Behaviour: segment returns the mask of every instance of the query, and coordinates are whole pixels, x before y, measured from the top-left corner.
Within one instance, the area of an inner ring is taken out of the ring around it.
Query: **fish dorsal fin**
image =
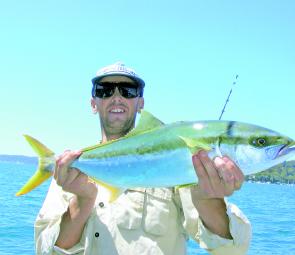
[[[124,136],[118,139],[107,141],[109,142],[102,143],[98,145],[90,146],[83,149],[82,152],[85,152],[96,148],[105,146],[115,142],[135,135],[140,134],[153,129],[158,128],[164,125],[164,123],[155,117],[150,113],[148,111],[142,110],[141,111],[141,116],[137,126]]]
[[[160,127],[164,125],[165,124],[147,111],[143,110],[141,110],[141,116],[139,121],[136,127],[129,132],[126,136],[132,136],[137,134],[142,133],[146,131]]]
[[[190,138],[181,136],[179,136],[185,143],[189,149],[193,154],[199,151],[199,150],[203,150],[210,151],[212,148],[207,144],[197,139]]]

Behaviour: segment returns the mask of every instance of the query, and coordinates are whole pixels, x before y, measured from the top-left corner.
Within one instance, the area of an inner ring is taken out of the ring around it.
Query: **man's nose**
[[[114,93],[112,97],[112,101],[116,101],[121,102],[122,98],[122,97],[118,89],[118,87],[116,87]]]

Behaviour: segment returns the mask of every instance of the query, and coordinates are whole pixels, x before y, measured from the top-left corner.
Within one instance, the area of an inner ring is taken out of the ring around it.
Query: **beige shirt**
[[[94,208],[85,226],[80,242],[73,247],[67,250],[62,249],[54,245],[59,234],[62,215],[67,210],[72,194],[64,192],[53,180],[50,186],[47,196],[35,222],[35,232],[36,254],[71,254],[88,255],[92,254],[103,255],[179,255],[186,254],[186,242],[189,236],[196,241],[211,254],[245,254],[248,249],[251,237],[251,227],[249,221],[235,205],[226,202],[230,230],[233,240],[224,239],[212,233],[204,227],[192,202],[190,188],[184,188],[177,190],[165,188],[155,188],[127,190],[114,202],[110,204],[105,199],[105,191],[98,186],[98,194]]]

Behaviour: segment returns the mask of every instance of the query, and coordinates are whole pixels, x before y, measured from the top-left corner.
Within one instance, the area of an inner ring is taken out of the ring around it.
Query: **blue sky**
[[[268,127],[295,138],[294,120],[295,70],[295,35],[294,31],[295,19],[295,2],[291,0],[287,1],[222,1],[172,0],[126,1],[17,1],[13,0],[1,3],[0,16],[1,44],[0,51],[0,79],[1,111],[0,154],[14,154],[35,155],[23,139],[22,134],[29,134],[37,138],[59,154],[66,149],[76,149],[97,143],[100,139],[99,118],[91,113],[90,103],[91,80],[98,68],[121,60],[138,71],[146,81],[145,98],[145,108],[167,123],[179,120],[202,120],[218,118],[236,74],[239,78],[223,118],[248,122]]]

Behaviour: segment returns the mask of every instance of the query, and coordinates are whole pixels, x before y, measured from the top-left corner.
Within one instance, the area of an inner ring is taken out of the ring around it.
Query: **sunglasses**
[[[118,88],[118,90],[121,96],[128,99],[133,98],[140,96],[142,96],[142,89],[136,84],[135,84],[128,82],[121,82],[117,83],[109,82],[96,82],[93,87],[92,95],[95,97],[101,98],[103,99],[111,97],[115,93],[115,89]]]

